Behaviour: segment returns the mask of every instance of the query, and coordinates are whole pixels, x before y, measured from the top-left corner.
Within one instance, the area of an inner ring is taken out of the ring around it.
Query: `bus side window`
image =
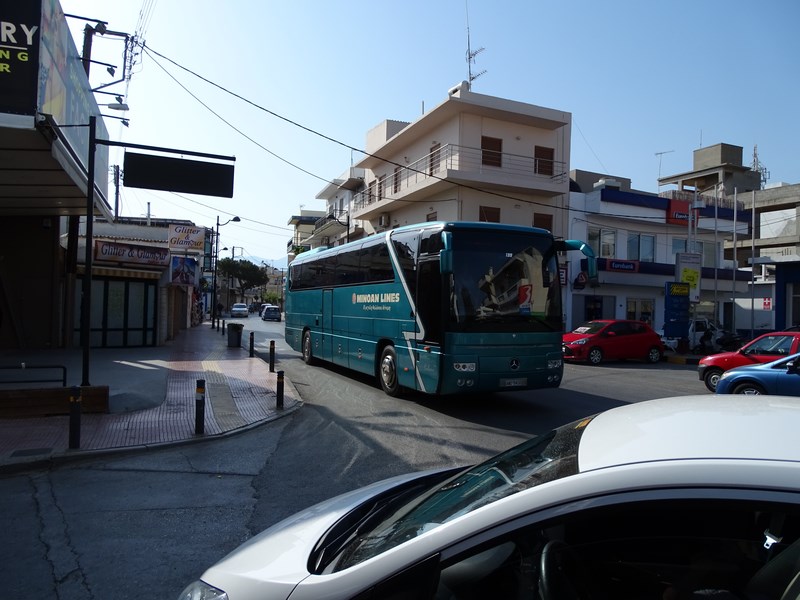
[[[338,262],[336,266],[336,272],[335,285],[349,285],[364,282],[363,272],[359,268],[359,255],[358,250],[353,250],[340,253],[338,257]]]
[[[390,281],[394,280],[394,272],[392,268],[388,249],[384,243],[373,245],[367,249],[367,256],[362,255],[362,259],[367,258],[368,270],[368,282]]]
[[[422,231],[419,251],[420,255],[427,255],[425,254],[437,255],[444,247],[442,239],[442,227],[431,229],[426,229]]]
[[[417,250],[419,242],[419,232],[417,231],[398,233],[392,236],[392,243],[394,247],[403,276],[406,282],[412,297],[416,296],[416,276],[415,272],[418,254]]]
[[[329,287],[335,285],[335,276],[337,260],[337,256],[333,255],[325,258],[321,263],[322,268],[315,285]]]

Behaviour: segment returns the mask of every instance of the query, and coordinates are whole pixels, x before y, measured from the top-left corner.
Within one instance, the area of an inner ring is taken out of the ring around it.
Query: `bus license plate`
[[[527,378],[500,378],[500,387],[521,387],[527,385]]]

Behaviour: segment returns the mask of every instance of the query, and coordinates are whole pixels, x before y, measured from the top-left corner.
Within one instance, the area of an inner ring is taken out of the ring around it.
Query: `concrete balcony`
[[[395,169],[389,166],[392,173],[372,182],[366,189],[359,192],[353,198],[353,218],[366,219],[377,217],[380,213],[390,211],[393,203],[401,200],[405,203],[416,200],[424,201],[433,194],[458,184],[504,192],[532,194],[549,197],[567,193],[569,189],[569,181],[566,163],[557,161],[537,159],[531,156],[527,156],[496,152],[452,144],[448,144],[405,166]]]

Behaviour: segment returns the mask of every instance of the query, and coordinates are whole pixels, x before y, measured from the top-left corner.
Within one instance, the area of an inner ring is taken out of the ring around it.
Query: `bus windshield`
[[[560,283],[553,241],[548,235],[537,236],[520,232],[505,232],[501,235],[488,236],[483,232],[465,231],[458,231],[453,237],[453,269],[450,292],[449,327],[450,331],[511,331],[528,332],[559,331],[562,327],[562,316]]]

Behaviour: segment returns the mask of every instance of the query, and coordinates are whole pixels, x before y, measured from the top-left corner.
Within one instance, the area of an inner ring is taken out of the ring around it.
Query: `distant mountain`
[[[246,256],[245,259],[257,265],[261,265],[263,263],[277,269],[286,269],[287,267],[288,261],[286,256],[276,259],[271,259],[253,256]]]

